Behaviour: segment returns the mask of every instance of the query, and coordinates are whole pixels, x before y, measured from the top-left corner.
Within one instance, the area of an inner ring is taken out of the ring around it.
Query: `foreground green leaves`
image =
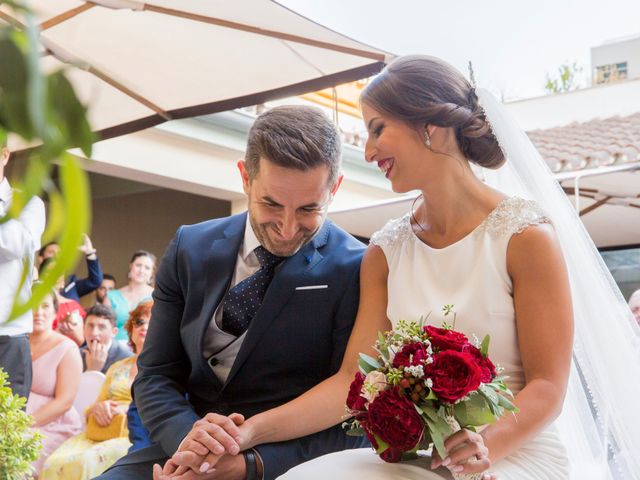
[[[43,243],[54,240],[60,244],[61,249],[54,266],[41,277],[42,284],[35,287],[31,298],[24,304],[15,303],[10,318],[14,318],[37,306],[59,277],[73,270],[79,255],[78,247],[82,242],[82,234],[88,231],[90,223],[90,199],[87,178],[77,159],[66,152],[69,148],[78,147],[90,158],[94,137],[86,117],[86,109],[77,98],[63,71],[56,71],[46,75],[40,71],[40,51],[42,47],[38,41],[38,32],[27,14],[27,30],[21,31],[11,26],[0,28],[0,126],[0,146],[10,134],[14,134],[27,143],[37,145],[29,151],[26,171],[22,179],[11,178],[12,186],[15,190],[12,205],[7,215],[0,219],[0,224],[19,217],[21,211],[33,196],[46,193],[50,201],[49,217]],[[53,163],[59,164],[60,189],[51,180]],[[14,1],[8,4],[18,10],[24,11],[24,7]]]
[[[41,447],[41,437],[39,433],[29,428],[33,420],[31,416],[26,414],[23,409],[26,403],[26,399],[13,394],[8,383],[8,376],[0,367],[0,480],[12,480],[24,477],[31,469],[30,464],[38,458]]]

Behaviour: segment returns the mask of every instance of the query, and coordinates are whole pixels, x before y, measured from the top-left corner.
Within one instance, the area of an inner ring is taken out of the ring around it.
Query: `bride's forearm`
[[[297,398],[279,407],[258,414],[248,419],[241,428],[241,432],[246,436],[242,443],[243,450],[259,444],[284,441],[305,436],[323,430],[339,423],[345,418],[345,403],[350,383],[352,379],[348,372],[338,372]]]
[[[511,454],[535,437],[560,414],[565,393],[551,382],[544,379],[535,379],[530,382],[515,396],[515,403],[520,411],[514,415],[508,413],[498,421],[485,429],[481,433],[489,450],[489,456],[493,464]]]

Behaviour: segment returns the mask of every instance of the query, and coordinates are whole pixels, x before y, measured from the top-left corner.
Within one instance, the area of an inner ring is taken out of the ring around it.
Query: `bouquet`
[[[494,422],[507,411],[516,412],[517,408],[508,398],[512,395],[499,371],[488,356],[489,336],[485,336],[482,342],[472,342],[463,334],[455,330],[455,312],[453,326],[445,322],[441,328],[424,324],[423,320],[416,322],[399,321],[395,330],[379,334],[375,347],[378,354],[377,358],[360,353],[359,369],[351,385],[347,400],[347,409],[352,418],[344,424],[349,435],[366,435],[381,458],[388,462],[397,462],[403,459],[417,458],[417,451],[427,449],[432,445],[442,458],[446,457],[444,442],[446,438],[462,428],[471,429]],[[443,309],[445,316],[453,312],[453,305],[446,305]],[[483,476],[466,474],[453,477],[471,479]]]

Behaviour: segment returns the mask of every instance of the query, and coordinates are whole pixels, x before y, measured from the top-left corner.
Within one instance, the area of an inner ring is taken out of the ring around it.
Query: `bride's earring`
[[[425,132],[424,143],[426,147],[430,148],[432,143],[431,140],[429,133],[425,129]]]

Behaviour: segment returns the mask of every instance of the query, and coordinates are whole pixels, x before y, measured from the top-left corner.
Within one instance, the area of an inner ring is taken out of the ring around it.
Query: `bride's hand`
[[[435,469],[441,466],[446,466],[453,474],[468,474],[485,472],[489,469],[491,465],[488,448],[485,446],[483,437],[479,434],[466,429],[462,429],[449,437],[444,444],[447,455],[443,460],[434,449],[431,465],[431,469]],[[487,472],[483,476],[483,480],[496,480],[495,476]]]
[[[233,413],[227,417],[222,415],[210,413],[195,423],[193,428],[185,438],[171,460],[181,473],[187,468],[199,473],[203,473],[213,468],[224,454],[236,455],[241,451],[242,443],[242,437],[238,427],[244,423],[244,418],[241,414]]]

